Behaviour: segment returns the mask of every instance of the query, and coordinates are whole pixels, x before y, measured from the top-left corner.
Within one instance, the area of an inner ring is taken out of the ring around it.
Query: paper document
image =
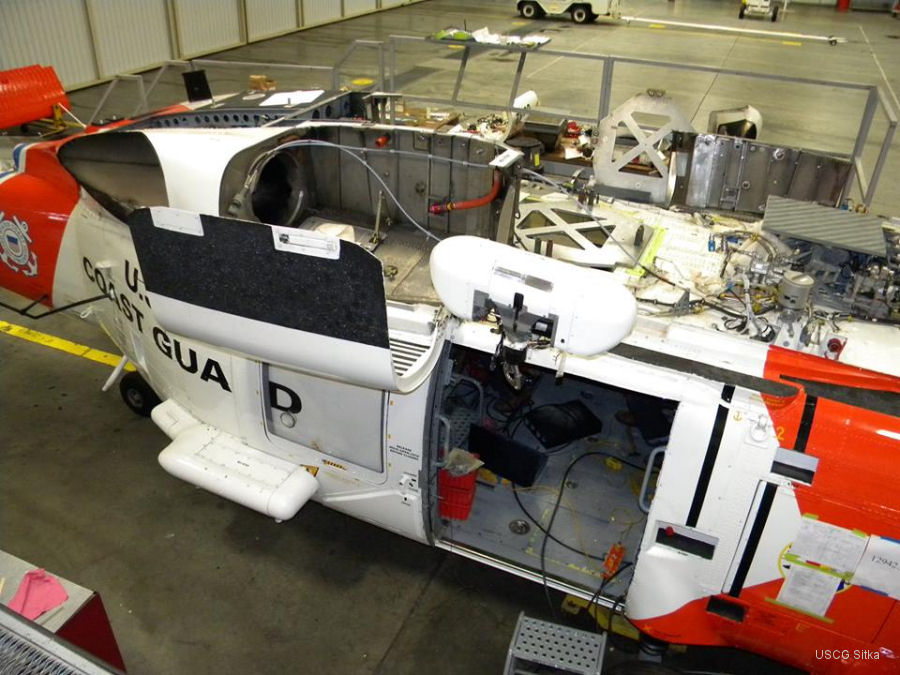
[[[900,541],[875,536],[871,536],[861,560],[852,579],[853,584],[863,586],[886,594],[896,599],[900,599]]]
[[[801,520],[800,528],[790,549],[789,554],[803,561],[808,561],[829,567],[841,573],[846,573],[854,571],[861,558],[868,539],[864,534],[805,516]]]
[[[804,612],[818,616],[825,616],[841,581],[840,577],[812,568],[798,564],[793,564],[787,572],[787,577],[777,597],[778,602],[789,606]]]

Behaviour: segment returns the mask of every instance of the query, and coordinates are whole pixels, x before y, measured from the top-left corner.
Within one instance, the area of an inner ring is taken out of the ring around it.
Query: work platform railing
[[[370,89],[389,96],[390,121],[395,120],[395,98],[401,94],[404,101],[497,113],[521,113],[538,112],[545,117],[570,120],[595,126],[609,114],[614,98],[614,75],[624,67],[638,67],[659,74],[649,76],[651,80],[669,78],[672,71],[742,78],[747,81],[766,82],[799,87],[813,86],[836,94],[855,93],[865,97],[865,103],[861,106],[852,149],[841,151],[831,149],[811,148],[852,162],[852,170],[848,176],[844,194],[848,197],[852,187],[857,187],[860,202],[868,206],[872,202],[896,132],[897,117],[894,109],[878,85],[759,72],[714,66],[671,62],[623,56],[510,45],[485,44],[472,41],[437,40],[424,37],[393,35],[386,40],[356,40],[331,66],[287,63],[262,63],[208,59],[166,62],[147,83],[142,75],[120,75],[109,83],[89,122],[96,120],[113,90],[124,82],[134,82],[137,88],[137,103],[132,116],[148,112],[150,95],[169,72],[207,68],[279,70],[318,78],[318,86],[327,85],[336,90],[349,82],[348,66],[356,55],[375,53],[366,70],[372,75]],[[577,64],[599,69],[600,78],[582,78],[586,98],[591,94],[597,95],[596,115],[574,114],[570,111],[538,106],[532,110],[513,107],[524,79],[528,59],[538,57],[569,61],[568,72],[580,72]],[[405,78],[414,84],[417,80],[408,77],[412,69],[399,64],[398,53],[405,49],[428,50],[434,59],[450,46],[461,51],[450,97],[410,92],[399,82]],[[490,52],[516,56],[516,69],[508,85],[493,79],[488,99],[472,100],[461,95],[474,58]],[[865,168],[864,157],[876,116],[880,112],[885,121],[885,129],[870,173]],[[288,118],[301,116],[306,108],[299,106]]]

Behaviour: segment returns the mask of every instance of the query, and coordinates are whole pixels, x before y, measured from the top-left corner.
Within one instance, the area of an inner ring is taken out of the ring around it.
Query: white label
[[[824,617],[838,589],[841,579],[835,576],[819,570],[798,564],[793,564],[787,573],[787,577],[777,597],[777,601],[804,612],[818,616]]]
[[[805,515],[801,520],[800,528],[788,554],[801,560],[815,563],[829,567],[841,573],[851,572],[856,569],[866,545],[867,537],[860,533],[817,520]]]
[[[890,539],[875,536],[871,536],[861,560],[852,580],[855,585],[860,585],[886,594],[896,599],[900,599],[900,542]]]
[[[194,212],[171,208],[163,207],[152,207],[150,210],[154,226],[158,228],[198,236],[204,235],[201,219],[199,214]]]
[[[304,255],[335,260],[340,258],[340,238],[309,230],[299,230],[292,228],[277,226],[272,226],[273,242],[275,249],[282,251]]]
[[[514,163],[524,156],[522,152],[512,149],[508,149],[496,157],[490,162],[490,166],[498,168],[506,168]]]
[[[311,103],[320,97],[324,92],[324,90],[296,90],[296,91],[276,93],[270,96],[259,105],[263,106],[287,106]]]

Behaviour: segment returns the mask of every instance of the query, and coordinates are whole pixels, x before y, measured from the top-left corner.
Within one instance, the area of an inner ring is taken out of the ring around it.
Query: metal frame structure
[[[669,62],[613,55],[517,46],[506,46],[468,41],[434,40],[426,37],[391,35],[386,41],[368,40],[355,40],[332,66],[197,59],[189,61],[170,61],[162,65],[147,87],[140,75],[119,75],[110,82],[87,124],[93,123],[114,88],[122,81],[137,82],[139,102],[132,115],[148,112],[148,98],[168,68],[195,69],[202,66],[279,68],[321,73],[329,77],[335,90],[341,86],[342,69],[354,53],[363,49],[377,51],[377,91],[394,92],[399,75],[397,63],[397,48],[408,45],[441,48],[453,43],[463,48],[452,95],[448,98],[403,93],[406,100],[433,104],[477,109],[483,111],[528,113],[526,109],[514,107],[528,55],[536,52],[544,56],[586,61],[602,66],[597,117],[592,119],[549,111],[540,110],[542,115],[558,119],[570,119],[596,125],[610,113],[614,74],[617,64],[741,77],[758,80],[832,88],[845,91],[865,92],[867,96],[852,153],[828,153],[852,161],[853,169],[848,176],[845,191],[846,195],[855,182],[861,196],[861,202],[867,206],[871,204],[895,134],[898,121],[896,113],[880,88],[876,85],[763,73],[720,67]],[[495,104],[467,100],[459,97],[472,53],[499,51],[518,54],[516,70],[504,102]],[[863,165],[863,155],[876,113],[880,110],[888,122],[870,178]],[[395,119],[395,95],[390,94],[390,122]],[[300,115],[304,109],[299,109],[290,116]]]
[[[511,106],[517,96],[526,59],[529,53],[539,53],[543,56],[582,60],[602,64],[598,111],[595,120],[541,110],[541,114],[548,117],[571,119],[596,125],[609,114],[612,97],[613,76],[617,63],[668,70],[672,69],[720,75],[729,75],[753,79],[867,92],[867,99],[852,153],[848,154],[830,153],[851,160],[854,168],[847,180],[848,191],[855,179],[864,204],[871,205],[897,126],[897,116],[881,89],[876,85],[851,83],[821,79],[762,73],[712,66],[696,65],[620,56],[541,48],[535,49],[460,41],[455,43],[464,48],[453,93],[449,99],[404,94],[404,98],[422,102],[497,111],[528,112]],[[519,52],[519,57],[516,72],[510,87],[506,105],[493,105],[461,99],[459,94],[472,50]],[[871,176],[867,178],[862,157],[875,115],[879,107],[889,123]],[[446,40],[437,41],[421,37],[393,35],[387,39],[390,71],[387,80],[392,92],[397,77],[396,52],[398,46],[408,44],[445,46],[455,42]]]

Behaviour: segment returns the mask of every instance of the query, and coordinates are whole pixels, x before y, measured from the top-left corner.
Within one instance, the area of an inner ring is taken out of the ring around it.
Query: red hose
[[[501,178],[499,172],[495,172],[493,185],[491,190],[488,194],[474,199],[455,202],[439,203],[435,203],[429,206],[429,214],[437,215],[454,210],[465,210],[484,206],[492,202],[498,196],[501,185]]]

